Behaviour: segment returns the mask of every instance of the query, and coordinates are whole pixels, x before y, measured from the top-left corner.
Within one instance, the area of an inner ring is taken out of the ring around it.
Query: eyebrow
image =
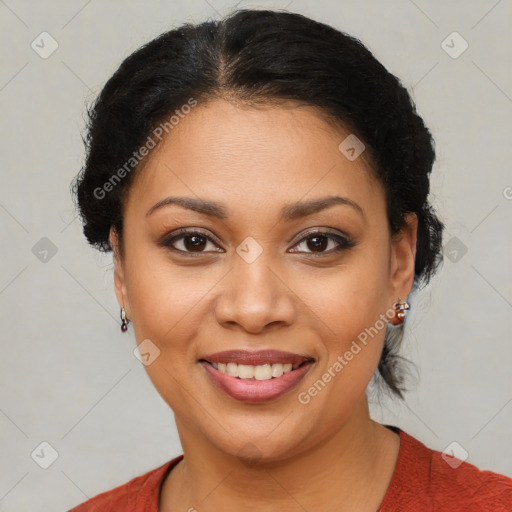
[[[294,220],[305,217],[336,205],[345,205],[352,208],[365,218],[364,211],[360,205],[349,198],[337,196],[328,196],[306,201],[288,204],[283,207],[280,212],[280,219],[288,222]],[[170,196],[160,201],[150,208],[146,214],[147,217],[155,211],[170,205],[177,205],[190,210],[209,216],[224,220],[229,218],[228,208],[218,202],[197,198]]]

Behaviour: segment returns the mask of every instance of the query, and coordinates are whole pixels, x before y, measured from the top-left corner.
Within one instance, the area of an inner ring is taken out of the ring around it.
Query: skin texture
[[[155,387],[173,410],[185,457],[164,481],[160,510],[245,510],[292,511],[377,510],[391,480],[399,449],[399,436],[370,419],[365,390],[376,368],[384,342],[384,328],[305,406],[298,401],[298,394],[311,386],[348,350],[357,336],[410,292],[414,275],[417,222],[413,214],[399,237],[389,236],[384,189],[369,171],[365,154],[351,162],[337,148],[349,133],[326,122],[313,108],[286,103],[252,109],[218,99],[196,106],[153,151],[132,184],[124,208],[123,248],[119,247],[115,231],[110,232],[114,250],[116,295],[131,321],[138,344],[148,338],[160,349],[160,354],[146,370]],[[230,349],[275,349],[311,356],[316,361],[296,388],[276,400],[261,404],[246,404],[228,397],[213,386],[198,359],[207,354]],[[364,217],[348,205],[335,205],[314,214],[288,222],[279,220],[280,209],[286,204],[334,195],[346,197],[362,206]],[[197,197],[225,204],[229,216],[221,220],[171,204],[146,214],[155,204],[169,196]],[[197,229],[210,237],[198,251],[182,237],[173,244],[187,254],[160,245],[160,241],[184,227]],[[325,239],[326,246],[318,251],[307,236],[313,227],[351,238],[356,246],[333,252],[338,243]],[[249,236],[256,240],[263,252],[249,264],[235,250]],[[256,464],[242,454],[256,454]]]

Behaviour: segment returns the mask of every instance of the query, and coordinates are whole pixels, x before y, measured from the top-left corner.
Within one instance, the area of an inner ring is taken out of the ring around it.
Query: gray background
[[[1,145],[0,190],[0,323],[2,334],[0,405],[0,511],[61,511],[161,464],[181,453],[172,413],[154,389],[133,352],[136,343],[131,333],[122,336],[112,282],[112,259],[87,247],[69,195],[69,183],[81,166],[85,104],[94,97],[125,56],[161,32],[189,20],[195,22],[228,13],[235,4],[221,0],[168,1],[29,1],[0,0],[0,40],[3,61],[0,70]],[[400,426],[429,446],[442,451],[455,441],[467,451],[469,463],[512,476],[511,426],[512,422],[512,243],[511,239],[512,189],[510,127],[512,109],[511,40],[512,4],[508,0],[454,1],[327,1],[275,0],[256,4],[242,1],[240,7],[287,7],[331,24],[362,39],[389,70],[402,78],[436,139],[438,156],[432,180],[432,199],[447,227],[444,265],[432,284],[412,300],[404,352],[421,369],[404,403],[386,400],[371,407],[374,419]],[[32,40],[47,52],[52,42],[38,35],[45,30],[58,42],[58,49],[45,59],[31,48]],[[46,470],[39,465],[51,462],[51,450],[40,443],[49,442],[59,456]],[[441,44],[455,30],[470,44],[458,58],[464,41],[452,37]]]

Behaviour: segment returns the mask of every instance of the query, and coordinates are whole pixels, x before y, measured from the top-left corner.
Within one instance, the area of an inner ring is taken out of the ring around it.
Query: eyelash
[[[301,244],[306,241],[315,237],[323,237],[333,241],[338,244],[337,248],[322,252],[304,252],[307,254],[313,255],[315,257],[319,257],[331,255],[339,252],[345,249],[349,249],[357,245],[354,241],[347,237],[336,234],[328,231],[316,230],[309,233],[295,244],[293,247]],[[203,232],[195,230],[180,229],[179,231],[170,238],[164,238],[160,243],[160,245],[173,251],[195,257],[206,253],[208,251],[191,252],[177,249],[171,245],[176,242],[176,241],[187,237],[198,236],[205,239],[210,242],[217,244],[214,240]],[[291,251],[294,252],[304,253],[303,251]]]

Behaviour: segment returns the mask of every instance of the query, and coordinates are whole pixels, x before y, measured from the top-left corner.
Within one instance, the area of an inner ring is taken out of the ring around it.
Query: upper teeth
[[[211,363],[213,367],[225,374],[243,379],[270,380],[268,379],[280,377],[283,373],[287,373],[299,367],[301,363],[289,363],[281,364],[281,363],[257,365],[257,366],[232,363]]]

